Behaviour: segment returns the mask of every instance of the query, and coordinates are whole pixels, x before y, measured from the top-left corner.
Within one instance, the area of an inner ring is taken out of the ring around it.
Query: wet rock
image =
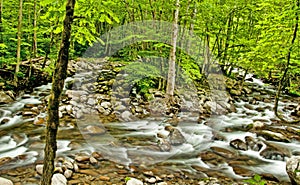
[[[125,121],[130,121],[131,119],[132,113],[129,111],[124,111],[121,115],[121,119]]]
[[[169,142],[170,140],[171,145],[180,145],[186,142],[186,140],[183,135],[178,129],[171,126],[170,127],[166,127],[165,129],[170,132],[168,136]]]
[[[135,178],[131,178],[130,176],[130,178],[126,183],[126,185],[143,185],[143,182]]]
[[[232,166],[233,171],[238,175],[245,176],[250,177],[248,176],[253,176],[254,174],[254,172],[245,168],[238,166]]]
[[[1,177],[0,178],[0,184],[3,185],[13,185],[13,182],[11,180]]]
[[[102,102],[101,104],[101,108],[102,107],[106,109],[109,109],[111,107],[111,103],[109,102]]]
[[[261,156],[267,159],[283,161],[285,161],[286,158],[290,156],[290,155],[286,149],[284,148],[282,148],[278,146],[276,146],[272,144],[267,144],[267,147],[262,151],[260,153]]]
[[[161,138],[163,139],[159,138],[158,143],[158,147],[159,147],[161,151],[165,152],[169,152],[171,149],[171,145],[169,141],[163,138]]]
[[[68,160],[64,160],[63,165],[64,166],[68,169],[72,169],[70,170],[74,169],[73,163],[72,162]]]
[[[51,185],[67,185],[67,180],[65,176],[59,173],[55,173],[57,174],[54,174],[52,178],[52,182]]]
[[[260,121],[255,121],[251,124],[253,125],[253,129],[260,129],[264,127],[265,125],[265,123]]]
[[[98,126],[90,125],[84,128],[86,129],[83,130],[87,131],[88,134],[100,135],[105,133],[107,131],[103,128]]]
[[[250,149],[254,151],[260,151],[264,145],[263,142],[259,141],[258,141],[254,138],[250,136],[246,136],[245,138],[246,144],[249,150]]]
[[[150,178],[146,178],[145,181],[149,183],[153,184],[157,181],[156,178],[152,177]]]
[[[277,141],[281,142],[285,142],[287,143],[291,141],[287,138],[287,137],[280,133],[277,133],[272,131],[266,130],[261,130],[263,131],[259,131],[257,134],[257,135],[262,137],[266,139],[266,140]]]
[[[254,109],[253,105],[249,104],[245,104],[247,105],[244,105],[244,107],[250,110],[254,110]]]
[[[36,165],[36,170],[39,175],[42,175],[43,173],[43,165]]]
[[[291,181],[291,183],[292,185],[296,185],[300,184],[300,156],[293,156],[287,160],[286,163],[286,171]]]
[[[225,162],[225,159],[217,154],[213,152],[209,151],[207,151],[200,153],[199,156],[201,159],[207,163],[211,164],[215,166],[219,165],[221,163]]]
[[[99,180],[104,181],[110,181],[110,177],[106,176],[101,176],[100,175]]]
[[[229,93],[232,95],[237,96],[239,96],[243,93],[239,90],[233,89],[230,89]]]
[[[21,115],[26,116],[33,116],[37,114],[35,112],[27,111],[26,111],[21,113],[23,114]]]
[[[8,118],[3,118],[0,122],[0,124],[5,124],[9,122],[11,120]]]
[[[245,142],[239,139],[235,139],[235,140],[230,141],[230,146],[234,148],[239,150],[243,150],[246,151],[247,150],[247,146]]]
[[[72,177],[73,173],[73,171],[68,169],[64,172],[64,176],[68,179]]]
[[[75,156],[75,160],[79,162],[89,161],[90,157],[86,155],[79,155],[81,154]]]
[[[41,125],[45,124],[45,120],[46,122],[45,118],[41,117],[36,117],[34,120],[33,124],[36,125]]]
[[[83,117],[84,115],[82,111],[81,110],[77,110],[79,111],[75,112],[75,118],[79,119]]]
[[[230,150],[224,148],[216,147],[211,147],[212,150],[217,154],[228,159],[234,158],[236,155],[236,153]]]
[[[6,91],[0,91],[0,104],[6,104],[14,101],[14,97],[12,92],[10,91],[4,92]]]
[[[96,171],[92,169],[82,169],[78,171],[80,172],[80,173],[92,176],[96,177],[99,176],[99,173]]]
[[[98,163],[97,159],[93,158],[95,157],[90,157],[89,161],[90,161],[91,164],[97,164]]]

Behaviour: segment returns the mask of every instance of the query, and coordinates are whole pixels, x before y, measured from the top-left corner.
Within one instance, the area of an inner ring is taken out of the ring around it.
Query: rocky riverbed
[[[275,91],[273,86],[265,84],[249,75],[243,89],[239,88],[236,81],[229,79],[225,81],[226,89],[218,88],[223,85],[217,80],[215,89],[204,90],[197,87],[193,89],[178,90],[176,104],[169,108],[164,100],[164,93],[154,88],[148,90],[148,99],[139,93],[138,88],[133,84],[128,84],[123,68],[124,64],[116,62],[110,62],[102,59],[96,62],[85,61],[79,62],[70,62],[69,67],[69,73],[75,76],[66,80],[65,90],[61,101],[60,112],[61,121],[58,136],[58,155],[56,172],[62,174],[55,176],[61,181],[66,181],[70,184],[125,184],[126,177],[134,177],[148,184],[243,184],[245,179],[259,174],[265,179],[270,180],[270,184],[282,184],[290,182],[285,169],[286,160],[300,152],[300,134],[298,125],[288,125],[281,122],[275,117],[272,109]],[[16,100],[12,100],[0,106],[0,135],[0,170],[1,176],[10,179],[16,184],[37,184],[40,178],[41,166],[43,144],[43,134],[45,127],[47,97],[49,93],[50,84],[35,88],[32,93],[19,96]],[[279,104],[283,115],[289,118],[299,118],[299,98],[283,96]]]

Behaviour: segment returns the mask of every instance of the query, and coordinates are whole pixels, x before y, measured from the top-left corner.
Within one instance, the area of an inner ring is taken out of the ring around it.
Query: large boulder
[[[0,91],[0,104],[6,104],[11,102],[14,101],[14,97],[12,92],[10,91],[4,92],[6,91]]]
[[[286,171],[291,181],[291,184],[294,185],[299,185],[300,183],[300,156],[293,156],[287,160],[286,163]]]

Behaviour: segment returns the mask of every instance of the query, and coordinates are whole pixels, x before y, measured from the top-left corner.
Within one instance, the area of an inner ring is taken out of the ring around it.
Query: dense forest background
[[[239,68],[249,73],[253,73],[266,80],[277,83],[282,79],[282,86],[290,93],[299,94],[299,70],[300,45],[298,33],[299,9],[299,0],[259,0],[253,1],[243,0],[239,1],[231,0],[206,0],[200,1],[180,0],[178,24],[184,29],[201,38],[204,44],[203,55],[212,54],[217,58],[225,74],[230,76],[232,68]],[[27,73],[18,70],[20,61],[34,62],[37,57],[45,61],[51,61],[50,65],[43,65],[41,69],[51,73],[56,59],[60,44],[63,21],[65,13],[64,1],[48,0],[0,0],[0,68],[14,69],[15,79],[31,76]],[[103,1],[93,0],[79,0],[76,5],[72,33],[70,57],[74,59],[82,56],[86,49],[95,42],[104,42],[97,39],[105,33],[109,32],[112,28],[132,22],[148,20],[153,20],[173,22],[176,7],[175,1],[147,0],[134,1],[130,0],[107,0]],[[156,55],[169,56],[170,46],[152,41],[144,41],[124,48],[118,52],[117,57],[127,60],[132,60],[149,55]],[[189,62],[190,58],[177,50],[178,60],[184,65],[184,69],[192,71],[194,78],[201,76],[201,65],[199,70]],[[179,32],[178,38],[182,37],[186,31]],[[129,33],[126,39],[133,38]],[[109,55],[109,50],[103,55]]]

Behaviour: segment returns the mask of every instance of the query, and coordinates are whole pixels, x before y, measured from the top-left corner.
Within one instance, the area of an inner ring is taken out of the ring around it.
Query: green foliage
[[[243,181],[251,185],[265,185],[267,182],[261,178],[261,176],[257,174],[255,174],[254,177],[253,177],[249,179]]]
[[[131,178],[129,177],[125,177],[125,182],[129,181]]]

